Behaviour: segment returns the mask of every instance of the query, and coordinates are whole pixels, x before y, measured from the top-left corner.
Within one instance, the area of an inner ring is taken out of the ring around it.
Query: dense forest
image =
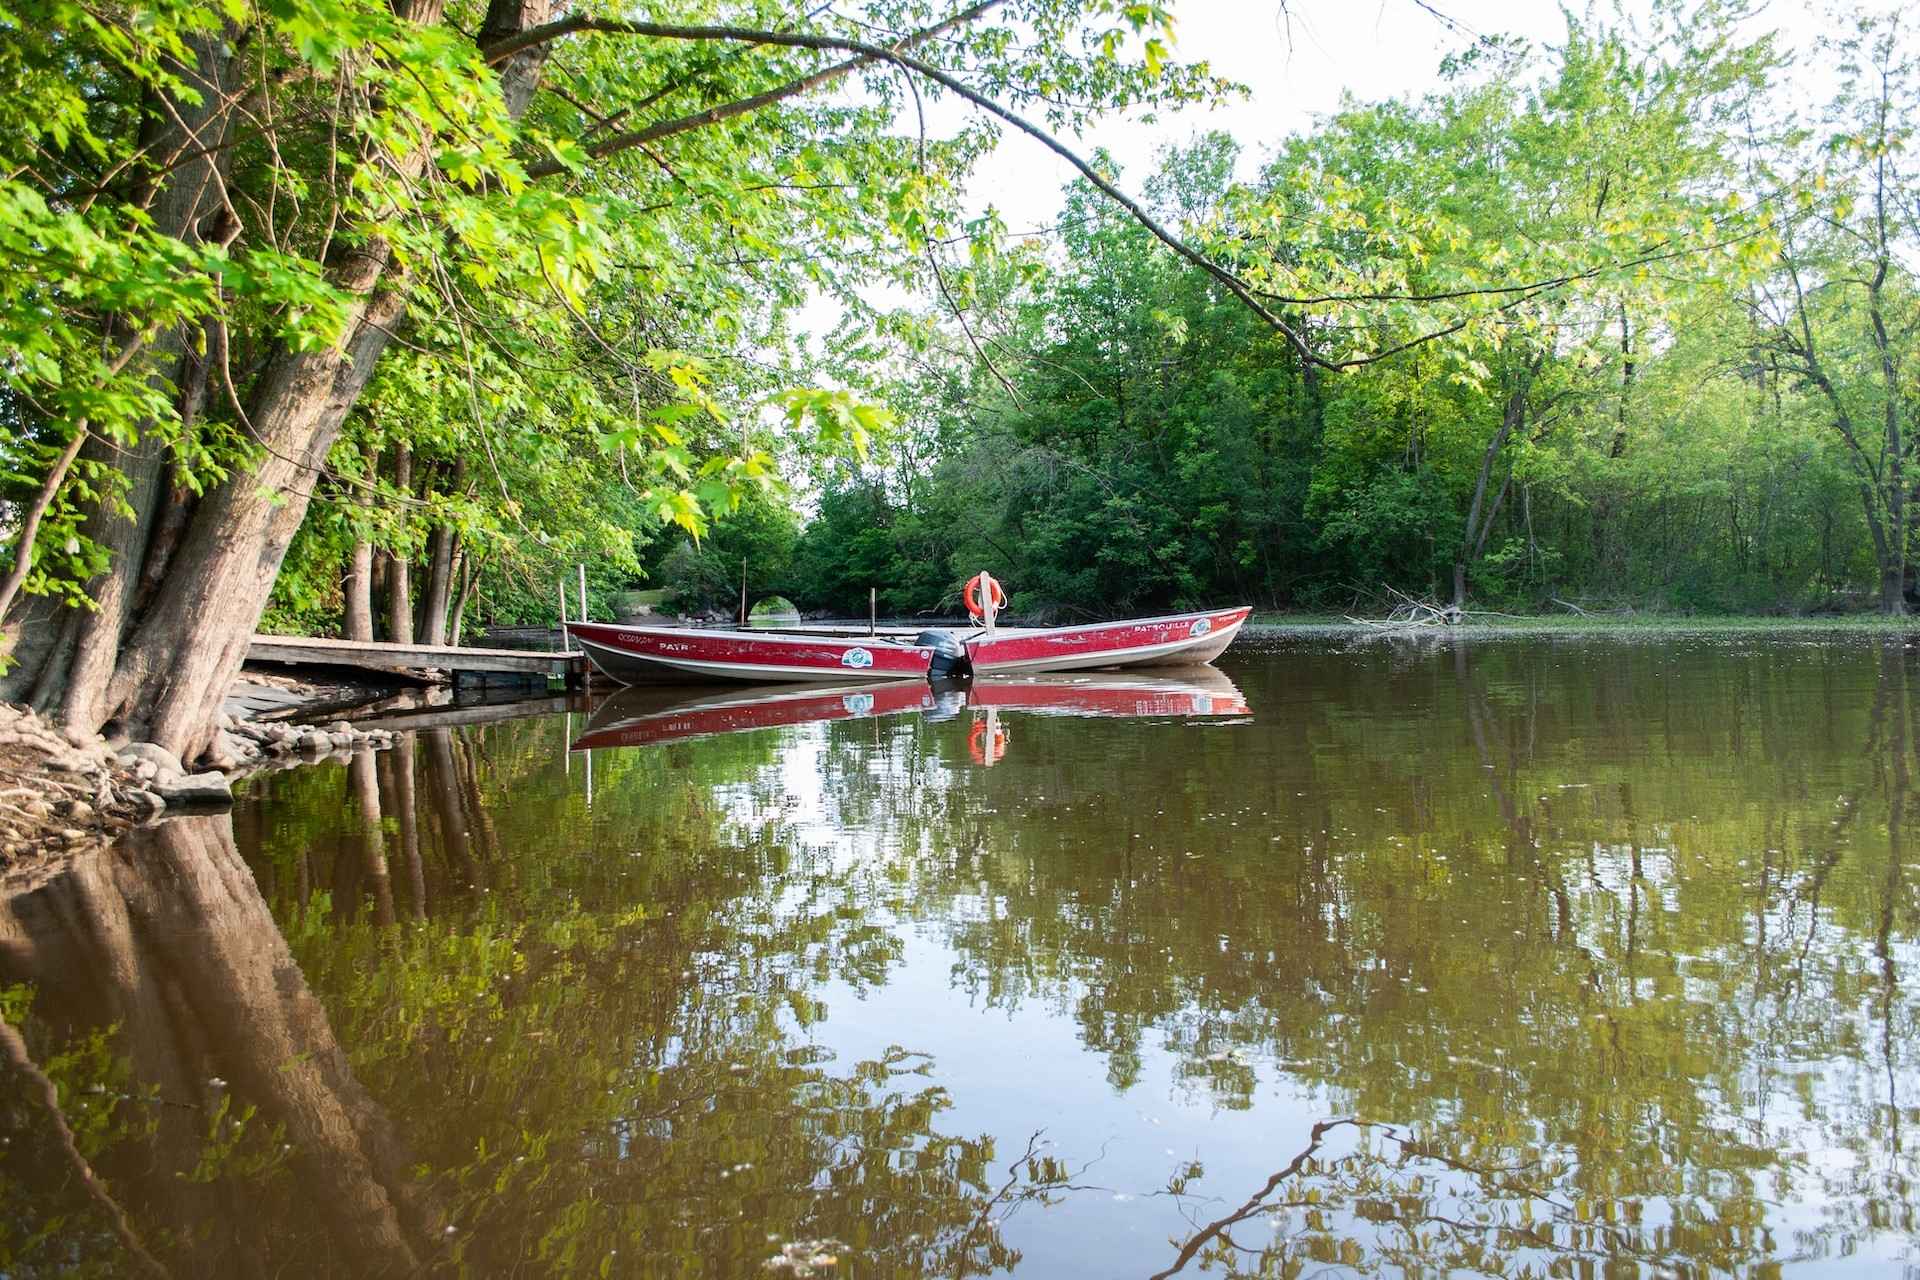
[[[1652,35],[1579,24],[1558,50],[1483,41],[1447,65],[1445,91],[1416,102],[1355,103],[1266,159],[1253,186],[1239,184],[1236,142],[1214,134],[1167,153],[1142,183],[1155,217],[1201,236],[1276,305],[1346,275],[1354,301],[1301,313],[1309,353],[1339,364],[1438,330],[1442,336],[1346,370],[1317,364],[1084,183],[1070,192],[1058,227],[972,274],[964,301],[847,325],[845,350],[882,369],[869,392],[900,408],[904,438],[887,463],[830,470],[805,521],[762,510],[660,566],[684,602],[726,608],[744,555],[758,582],[810,608],[863,613],[870,583],[892,612],[954,611],[958,583],[981,566],[1010,580],[1018,608],[1070,617],[1237,600],[1300,609],[1364,610],[1395,592],[1498,609],[1608,608],[1780,612],[1906,608],[1917,599],[1911,556],[1915,301],[1912,261],[1920,188],[1907,172],[1914,69],[1897,23],[1872,23],[1794,60],[1773,39],[1740,38],[1712,8]],[[1780,84],[1787,75],[1833,77],[1835,99],[1822,114],[1787,111]]]
[[[1437,90],[1343,109],[1265,152],[1202,132],[1137,173],[1071,143],[1095,119],[1175,113],[1194,122],[1246,90],[1179,56],[1177,11],[1131,0],[870,0],[851,12],[705,0],[639,16],[537,0],[273,0],[272,4],[31,0],[0,10],[0,560],[1,690],[89,733],[108,725],[196,756],[255,629],[458,641],[474,623],[552,620],[559,584],[585,563],[599,617],[632,588],[661,588],[680,609],[730,605],[741,583],[822,610],[952,611],[962,579],[990,567],[1028,615],[1112,614],[1198,601],[1345,608],[1391,589],[1501,609],[1630,603],[1687,609],[1906,609],[1912,585],[1916,195],[1907,167],[1917,70],[1900,20],[1862,15],[1797,48],[1739,0],[1655,4],[1634,18],[1577,16],[1550,48],[1436,22]],[[970,173],[993,146],[1049,147],[1079,174],[1053,226],[1019,235],[967,196]],[[840,320],[823,345],[799,330],[825,304]]]

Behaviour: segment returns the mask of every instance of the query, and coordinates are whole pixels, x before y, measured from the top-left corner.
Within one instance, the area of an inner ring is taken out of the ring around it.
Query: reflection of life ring
[[[970,756],[977,765],[990,766],[1004,757],[1007,747],[1007,731],[995,722],[991,724],[987,718],[975,719],[969,734],[968,745]]]
[[[968,581],[963,593],[968,612],[975,619],[983,618],[987,610],[987,599],[991,600],[992,608],[997,611],[1005,606],[1007,598],[999,582],[983,571]]]

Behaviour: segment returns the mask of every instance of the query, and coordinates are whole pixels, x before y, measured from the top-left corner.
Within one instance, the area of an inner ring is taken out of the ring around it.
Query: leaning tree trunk
[[[162,594],[124,645],[100,706],[102,723],[118,722],[130,736],[153,741],[186,759],[199,758],[211,744],[219,705],[241,666],[276,575],[308,505],[316,479],[350,405],[360,393],[404,306],[401,288],[375,292],[387,270],[390,248],[377,242],[366,245],[335,278],[335,283],[364,299],[353,339],[339,350],[282,353],[263,375],[247,413],[267,453],[261,467],[206,495],[196,512]]]
[[[457,554],[457,576],[460,581],[460,586],[451,606],[448,643],[455,647],[461,646],[465,613],[473,591],[478,581],[477,567],[471,554],[462,547]]]
[[[208,492],[191,513],[151,603],[134,599],[158,520],[158,493],[137,507],[109,576],[95,589],[104,606],[92,620],[26,621],[21,635],[50,634],[37,651],[17,650],[18,664],[0,688],[0,697],[34,689],[39,706],[60,706],[64,722],[77,729],[116,732],[157,743],[192,761],[211,748],[220,704],[242,664],[286,551],[304,516],[327,454],[405,308],[407,281],[387,242],[376,237],[345,247],[327,267],[331,284],[358,303],[350,314],[346,341],[324,351],[281,349],[268,360],[245,397],[245,414],[264,456],[260,467]],[[481,35],[487,39],[543,23],[558,9],[555,0],[492,0]],[[510,112],[523,113],[549,48],[542,43],[505,59],[498,69]],[[215,39],[201,54],[198,79],[217,90],[226,83],[225,44]],[[402,0],[393,7],[405,19],[437,25],[444,0]],[[420,151],[387,161],[409,185],[423,174],[430,157]],[[150,464],[136,462],[135,493],[163,472],[158,457]],[[186,238],[199,220],[192,209],[163,229]],[[186,103],[175,102],[167,110],[189,120]],[[211,90],[194,96],[215,104],[223,93]],[[201,189],[209,184],[180,182],[177,189]],[[192,381],[183,370],[175,385]]]
[[[25,601],[13,612],[21,628],[16,667],[0,685],[0,697],[23,700],[73,726],[92,730],[104,719],[99,702],[145,585],[162,580],[182,523],[179,510],[191,497],[171,483],[169,463],[157,439],[149,432],[129,446],[92,438],[83,448],[81,458],[118,467],[127,479],[126,501],[130,517],[102,504],[87,521],[85,533],[108,553],[112,569],[87,585],[94,609],[73,609],[44,598]],[[215,196],[227,162],[230,116],[217,110],[232,76],[226,35],[215,30],[189,43],[193,64],[169,66],[200,98],[150,112],[154,124],[142,133],[142,147],[162,156],[189,156],[151,190],[154,230],[188,243],[230,238],[236,229],[227,224]],[[178,328],[156,335],[145,354],[157,380],[171,376],[183,429],[190,429],[206,393],[208,359],[218,355],[219,330],[206,332],[207,355]]]

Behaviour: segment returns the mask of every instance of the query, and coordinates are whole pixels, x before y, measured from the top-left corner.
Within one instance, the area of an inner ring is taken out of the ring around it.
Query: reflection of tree
[[[1305,1147],[1232,1212],[1202,1223],[1177,1244],[1173,1261],[1149,1280],[1168,1280],[1191,1267],[1235,1277],[1298,1276],[1314,1266],[1337,1264],[1364,1274],[1578,1274],[1576,1267],[1598,1274],[1642,1274],[1638,1264],[1664,1269],[1680,1258],[1714,1273],[1738,1269],[1756,1254],[1772,1254],[1774,1245],[1757,1219],[1650,1225],[1637,1214],[1606,1215],[1592,1202],[1538,1181],[1548,1170],[1487,1164],[1411,1137],[1390,1125],[1347,1117],[1315,1123]],[[1351,1139],[1341,1150],[1324,1150],[1341,1136]]]
[[[155,1090],[151,1101],[100,1094],[101,1106],[146,1114],[150,1137],[108,1146],[95,1160],[133,1215],[159,1225],[148,1240],[170,1239],[167,1260],[195,1274],[252,1274],[296,1239],[338,1264],[371,1275],[411,1273],[431,1254],[438,1211],[406,1173],[408,1162],[387,1114],[361,1087],[236,850],[227,817],[178,819],[131,835],[113,854],[84,859],[35,893],[0,904],[1,974],[35,990],[35,1019],[56,1063],[67,1059],[61,1044],[90,1026],[118,1025],[110,1043],[137,1083]],[[253,1171],[278,1167],[280,1174],[243,1189],[222,1177],[224,1163],[250,1163]]]
[[[1903,879],[1912,663],[1897,641],[1878,652],[1832,647],[1735,655],[1682,645],[1609,650],[1601,661],[1551,645],[1462,646],[1362,662],[1306,656],[1273,669],[1285,688],[1236,672],[1262,724],[1242,736],[1175,726],[1157,734],[1035,719],[1022,724],[1022,764],[919,801],[934,812],[891,828],[881,845],[931,843],[910,892],[924,916],[958,893],[972,905],[946,926],[961,983],[988,1004],[1045,1000],[1077,1020],[1085,1043],[1107,1054],[1116,1086],[1131,1084],[1147,1040],[1178,1055],[1188,1085],[1226,1106],[1246,1106],[1267,1063],[1418,1144],[1419,1162],[1399,1149],[1345,1193],[1317,1175],[1301,1182],[1322,1207],[1301,1217],[1298,1258],[1334,1261],[1358,1247],[1378,1267],[1452,1212],[1459,1249],[1556,1256],[1614,1252],[1736,1266],[1901,1220],[1915,1166],[1899,1139],[1899,1090],[1913,1070],[1913,1009],[1893,978],[1913,948],[1914,901]],[[1454,1166],[1525,1170],[1568,1214],[1539,1240],[1512,1231],[1514,1207]],[[1833,1219],[1821,1235],[1778,1243],[1767,1234],[1769,1201],[1822,1202]],[[1444,1193],[1455,1203],[1396,1216],[1388,1205]],[[876,797],[856,793],[843,810],[872,818]],[[1830,1169],[1797,1153],[1847,1150]],[[952,751],[937,734],[902,751]],[[848,778],[890,775],[852,760]],[[1885,829],[1862,813],[1880,795]],[[1127,803],[1101,802],[1117,779]]]
[[[162,975],[146,956],[126,967],[163,987],[182,974],[207,992],[178,1008],[161,993],[67,992],[57,973],[89,974],[88,961],[52,964],[46,934],[71,951],[72,929],[22,928],[0,976],[34,983],[36,1006],[75,1011],[35,1033],[49,1047],[119,1019],[112,1045],[137,1081],[155,1080],[165,1104],[140,1110],[180,1130],[173,1144],[128,1133],[104,1144],[114,1188],[131,1196],[137,1221],[195,1273],[382,1273],[441,1267],[478,1272],[754,1275],[781,1240],[833,1241],[866,1276],[986,1275],[1018,1261],[1000,1236],[1003,1214],[1056,1182],[1047,1160],[1024,1164],[1018,1189],[996,1190],[993,1141],[939,1133],[949,1102],[923,1057],[897,1048],[871,1061],[836,1063],[806,1035],[821,1011],[810,991],[823,974],[876,982],[897,958],[897,942],[859,919],[829,868],[792,855],[792,833],[779,825],[781,785],[754,775],[773,760],[764,741],[695,757],[606,753],[594,812],[562,780],[552,724],[535,723],[406,738],[390,756],[258,780],[267,793],[259,873],[287,941],[228,843],[208,855],[218,896],[198,878],[181,905],[114,879],[110,893],[137,917],[129,933],[189,934],[188,919],[204,918],[223,942],[182,938]],[[248,1140],[221,1138],[227,1176],[203,1183],[167,1175],[207,1167],[207,1118],[226,1099],[230,1116],[255,1106]],[[198,855],[163,844],[158,881],[188,874]],[[249,968],[231,954],[265,921],[271,940]],[[135,1043],[130,1017],[145,1017],[175,1056]],[[335,1168],[315,1172],[318,1129],[334,1135]],[[85,924],[99,909],[78,901],[59,916]],[[75,867],[78,884],[101,877],[104,859]],[[176,1185],[200,1197],[191,1207],[162,1199]],[[22,1222],[56,1212],[43,1201],[20,1211]],[[217,1229],[189,1243],[180,1236],[201,1221]]]

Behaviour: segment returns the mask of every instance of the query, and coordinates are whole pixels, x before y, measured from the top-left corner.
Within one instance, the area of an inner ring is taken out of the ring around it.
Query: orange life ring
[[[998,581],[983,572],[969,580],[964,589],[963,595],[970,616],[976,619],[984,618],[986,610],[982,589],[983,579],[988,589],[984,594],[990,597],[994,610],[1004,608],[1007,598]]]

